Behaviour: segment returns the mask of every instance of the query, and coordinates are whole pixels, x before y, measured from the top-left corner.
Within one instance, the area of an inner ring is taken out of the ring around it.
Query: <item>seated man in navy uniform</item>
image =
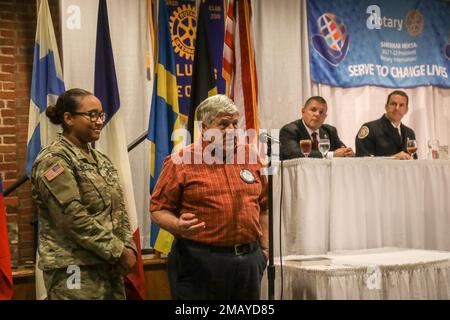
[[[346,147],[339,137],[336,128],[330,125],[324,124],[327,114],[327,104],[324,98],[320,96],[313,96],[308,99],[302,109],[302,118],[292,122],[282,127],[279,137],[281,142],[280,151],[280,160],[286,160],[296,158],[304,157],[299,144],[300,140],[306,140],[310,139],[312,142],[312,150],[308,157],[322,158],[322,154],[318,150],[317,140],[325,138],[330,140],[330,151],[326,156],[329,160],[333,157],[346,157],[354,155],[353,150]]]
[[[392,156],[397,159],[404,160],[411,159],[411,156],[406,152],[407,148],[406,144],[408,139],[415,140],[415,134],[412,129],[404,125],[401,121],[404,116],[408,111],[408,105],[409,99],[407,95],[404,91],[397,90],[390,93],[385,106],[386,112],[381,118],[364,124],[360,129],[357,135],[355,143],[356,147],[356,156]],[[417,154],[413,157],[417,158]]]

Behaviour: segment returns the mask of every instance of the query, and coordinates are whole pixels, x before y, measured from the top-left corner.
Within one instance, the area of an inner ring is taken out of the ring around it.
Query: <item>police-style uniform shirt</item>
[[[356,137],[355,143],[356,147],[356,157],[369,156],[392,156],[402,151],[406,152],[407,148],[406,145],[407,139],[415,139],[415,134],[413,130],[403,124],[400,124],[400,131],[394,127],[390,120],[384,114],[380,119],[366,123],[361,127]],[[414,158],[418,158],[416,154]]]
[[[40,152],[33,166],[31,180],[33,185],[32,194],[38,207],[39,221],[39,267],[44,270],[61,268],[71,265],[117,264],[125,245],[136,252],[117,171],[109,159],[97,150],[91,149],[89,156],[62,135]]]

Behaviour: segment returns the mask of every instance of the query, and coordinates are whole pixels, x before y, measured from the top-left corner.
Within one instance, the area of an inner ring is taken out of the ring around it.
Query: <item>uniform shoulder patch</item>
[[[366,138],[369,134],[369,128],[365,125],[361,127],[358,133],[358,137],[359,139],[363,139]]]
[[[64,167],[62,166],[58,163],[56,163],[44,173],[45,178],[49,181],[51,181],[64,172]]]

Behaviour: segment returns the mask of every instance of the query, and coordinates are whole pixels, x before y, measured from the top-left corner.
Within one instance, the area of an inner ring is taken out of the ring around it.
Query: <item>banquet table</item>
[[[419,160],[401,161],[390,158],[336,158],[331,160],[303,158],[290,160],[275,164],[274,187],[274,240],[275,256],[280,256],[280,240],[283,255],[298,255],[325,254],[331,251],[342,250],[355,250],[386,247],[396,247],[422,249],[450,251],[450,160]]]
[[[417,299],[424,300],[433,299],[446,300],[450,299],[450,252],[395,248],[373,248],[375,249],[341,251],[325,255],[332,260],[331,265],[320,265],[302,266],[300,262],[295,260],[307,257],[303,255],[294,255],[283,257],[283,273],[281,273],[280,259],[275,264],[276,277],[275,288],[275,299],[292,300],[336,300],[380,300]],[[262,283],[261,298],[267,300],[267,278],[265,277]]]

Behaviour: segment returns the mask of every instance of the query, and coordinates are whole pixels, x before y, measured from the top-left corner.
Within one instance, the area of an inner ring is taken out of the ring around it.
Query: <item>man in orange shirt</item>
[[[268,199],[267,178],[261,173],[263,166],[258,160],[257,153],[247,145],[239,145],[233,133],[237,127],[239,113],[233,102],[225,95],[217,95],[207,99],[200,104],[197,110],[197,120],[201,121],[203,139],[166,158],[162,171],[152,196],[150,207],[152,220],[175,236],[175,240],[168,258],[169,280],[173,299],[259,299],[261,281],[268,257]]]

